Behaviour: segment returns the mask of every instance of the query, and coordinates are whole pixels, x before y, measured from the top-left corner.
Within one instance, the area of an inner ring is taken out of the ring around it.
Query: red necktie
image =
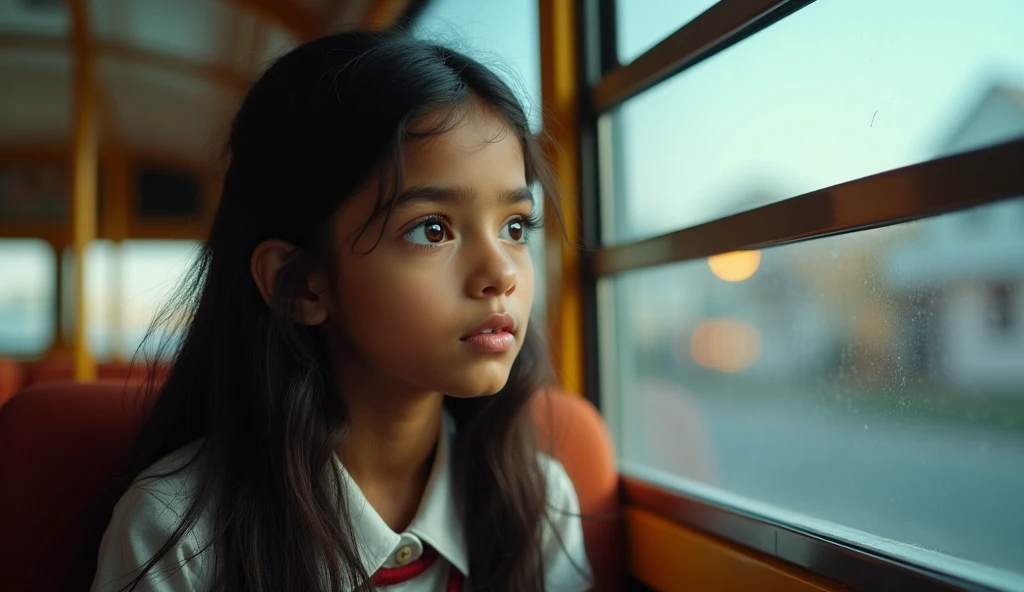
[[[422,555],[417,559],[403,566],[392,568],[381,567],[372,577],[372,581],[375,586],[382,587],[391,586],[408,581],[424,573],[433,563],[439,555],[435,549],[425,546]],[[447,592],[461,592],[464,578],[457,568],[450,566]]]

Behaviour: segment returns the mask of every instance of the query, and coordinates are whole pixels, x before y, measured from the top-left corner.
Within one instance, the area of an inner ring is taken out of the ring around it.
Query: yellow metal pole
[[[583,321],[581,297],[581,262],[578,247],[581,243],[579,204],[578,122],[580,90],[578,76],[577,34],[577,3],[572,0],[539,0],[542,100],[544,107],[544,128],[553,141],[547,148],[547,155],[554,168],[562,189],[561,209],[566,226],[568,242],[557,224],[547,224],[546,244],[549,338],[556,368],[566,391],[582,394],[584,387]]]
[[[73,339],[74,373],[76,381],[92,380],[96,378],[96,367],[87,344],[87,300],[85,292],[85,251],[88,245],[96,236],[96,194],[98,161],[97,118],[95,66],[92,43],[90,36],[86,0],[70,0],[69,5],[71,17],[74,55],[74,67],[72,179],[73,197],[72,205],[73,219],[72,237],[74,248],[74,269],[75,319]]]

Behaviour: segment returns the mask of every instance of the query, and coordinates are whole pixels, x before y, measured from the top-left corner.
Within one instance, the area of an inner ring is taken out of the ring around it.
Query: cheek
[[[372,254],[349,267],[349,273],[343,273],[339,306],[347,334],[355,345],[373,357],[406,358],[425,348],[436,347],[442,339],[458,338],[449,334],[457,325],[451,322],[456,311],[450,310],[452,302],[457,302],[459,285],[451,270],[444,266],[413,265],[391,262],[384,258],[378,262],[371,262]]]
[[[467,276],[472,260],[461,260],[456,252],[446,259],[444,254],[423,256],[391,254],[383,250],[343,263],[338,306],[341,329],[358,356],[371,365],[384,369],[410,382],[444,390],[441,384],[459,374],[453,364],[465,364],[458,341],[476,320],[481,305],[466,295]],[[528,322],[534,291],[534,272],[529,253],[524,249],[509,253],[517,269],[517,289],[505,304],[520,320],[524,333]]]
[[[529,253],[524,253],[516,262],[519,270],[516,293],[519,299],[523,316],[528,316],[533,299],[535,288],[535,271],[532,260]]]

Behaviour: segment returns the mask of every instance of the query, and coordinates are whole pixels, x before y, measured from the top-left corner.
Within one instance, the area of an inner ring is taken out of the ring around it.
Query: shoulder
[[[135,578],[138,570],[146,565],[168,541],[179,527],[192,502],[200,479],[195,465],[187,466],[198,450],[197,442],[169,454],[144,471],[117,503],[101,543],[96,574],[92,587],[94,591],[119,590]],[[206,557],[204,553],[209,543],[209,526],[204,512],[197,523],[159,559],[137,590],[162,591],[204,589],[196,584],[205,580]]]
[[[201,481],[198,464],[192,462],[200,451],[201,440],[197,440],[168,454],[140,473],[126,494],[134,493],[144,498],[143,493],[175,510],[183,505],[186,509]]]
[[[578,497],[574,485],[563,466],[558,460],[544,453],[538,453],[538,461],[546,482],[548,505],[563,510],[578,514],[579,510]]]
[[[573,484],[561,463],[548,455],[539,453],[538,460],[546,481],[548,511],[542,537],[542,550],[545,566],[545,590],[572,592],[590,589],[592,577],[589,562],[586,555],[578,497]]]

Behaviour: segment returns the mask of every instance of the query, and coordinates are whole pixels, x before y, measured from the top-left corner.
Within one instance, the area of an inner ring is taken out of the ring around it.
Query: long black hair
[[[471,101],[479,101],[501,118],[522,145],[528,184],[539,184],[548,199],[556,190],[521,105],[505,82],[481,64],[456,51],[394,32],[348,32],[305,43],[277,60],[254,85],[241,104],[230,131],[223,191],[209,236],[188,279],[161,320],[180,323],[181,339],[165,382],[149,384],[149,410],[126,473],[129,481],[163,456],[201,437],[203,442],[193,462],[204,476],[179,527],[129,587],[135,587],[206,511],[211,516],[216,568],[213,589],[236,591],[371,589],[345,509],[338,510],[340,480],[332,472],[332,456],[347,427],[346,404],[336,391],[323,339],[316,329],[292,321],[287,308],[299,280],[315,267],[330,269],[333,247],[327,220],[357,189],[378,181],[377,215],[386,215],[402,180],[403,145],[414,137],[441,134],[455,126]],[[447,398],[445,404],[456,423],[453,471],[469,552],[470,582],[478,590],[526,590],[544,587],[540,543],[545,511],[545,482],[538,462],[528,402],[549,375],[545,352],[532,326],[505,386],[496,396],[468,399]],[[297,254],[279,275],[272,305],[266,305],[250,273],[250,259],[257,244],[279,238],[297,246]]]

